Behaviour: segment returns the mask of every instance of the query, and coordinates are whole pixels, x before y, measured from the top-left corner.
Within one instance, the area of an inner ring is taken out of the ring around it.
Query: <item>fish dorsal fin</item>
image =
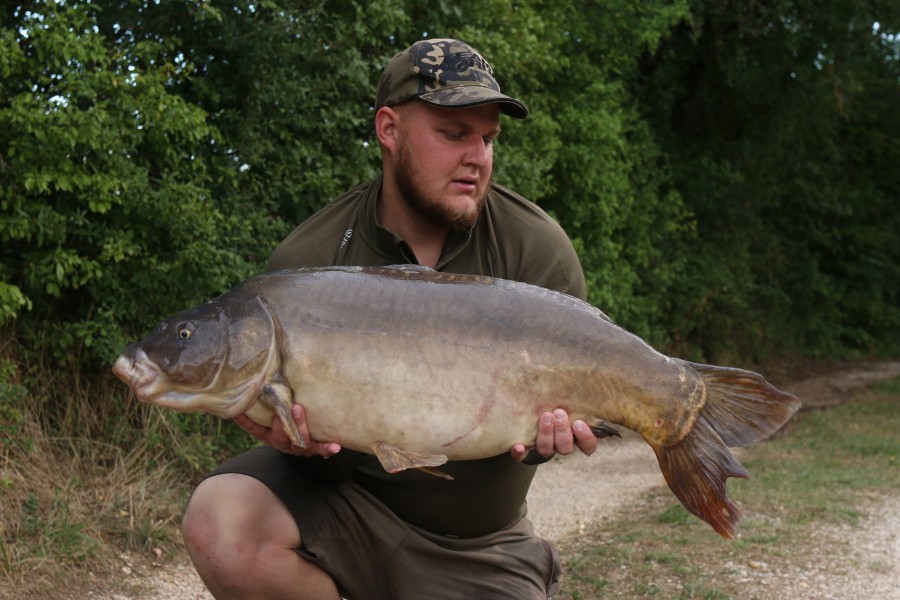
[[[430,474],[452,479],[453,478],[435,469],[427,468],[439,466],[447,462],[447,456],[439,454],[430,454],[404,450],[388,442],[379,441],[371,444],[370,449],[379,460],[386,472],[395,473],[412,468],[419,469]]]
[[[421,272],[436,271],[431,267],[426,265],[414,264],[393,264],[384,268],[395,269],[399,271],[417,272]]]

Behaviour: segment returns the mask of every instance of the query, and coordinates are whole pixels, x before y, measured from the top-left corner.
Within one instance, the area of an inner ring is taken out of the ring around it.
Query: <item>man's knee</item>
[[[184,539],[192,562],[206,585],[216,598],[245,598],[286,597],[286,591],[296,598],[338,598],[337,590],[330,576],[292,550],[300,546],[299,528],[290,512],[268,487],[252,477],[236,474],[223,474],[206,479],[197,488],[188,503],[182,525]]]
[[[254,478],[239,474],[223,474],[208,478],[199,484],[188,503],[182,523],[182,532],[188,549],[198,551],[205,556],[224,553],[237,554],[243,551],[254,552],[256,546],[264,540],[271,541],[274,533],[278,541],[289,547],[299,546],[299,531],[295,522],[280,500],[263,484]],[[240,560],[240,556],[231,556],[235,560]]]

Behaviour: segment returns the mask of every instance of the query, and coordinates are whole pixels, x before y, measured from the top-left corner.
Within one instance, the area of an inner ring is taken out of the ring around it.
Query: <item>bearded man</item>
[[[540,415],[534,448],[517,445],[509,453],[482,460],[450,462],[440,468],[454,479],[450,481],[414,470],[389,475],[372,456],[343,449],[331,440],[310,440],[301,398],[296,398],[293,416],[309,448],[293,446],[277,419],[270,430],[238,416],[237,423],[267,445],[227,460],[199,484],[186,508],[183,529],[187,549],[199,574],[216,598],[366,599],[547,599],[558,588],[559,558],[549,543],[536,535],[526,515],[525,497],[538,464],[555,453],[594,452],[598,442],[583,421],[572,423],[561,409]],[[469,45],[454,39],[419,40],[390,61],[379,80],[375,105],[375,128],[382,152],[383,174],[337,197],[295,229],[276,249],[268,261],[268,270],[298,267],[417,264],[448,272],[483,275],[530,283],[585,299],[585,279],[572,244],[558,224],[534,204],[492,180],[495,141],[500,133],[500,114],[523,120],[529,112],[521,101],[501,93],[490,64]]]

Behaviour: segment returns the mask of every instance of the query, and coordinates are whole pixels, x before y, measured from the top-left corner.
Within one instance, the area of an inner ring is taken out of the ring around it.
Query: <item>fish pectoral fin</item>
[[[291,389],[283,383],[271,382],[263,386],[259,398],[260,402],[271,409],[279,418],[283,424],[286,432],[292,443],[302,449],[306,448],[307,444],[297,428],[292,416],[292,406],[293,394]]]
[[[447,462],[447,456],[439,454],[430,454],[405,450],[387,442],[375,442],[370,445],[370,448],[386,471],[390,473],[395,473],[412,468],[421,470],[430,474],[453,479],[437,470],[429,468],[439,466]]]

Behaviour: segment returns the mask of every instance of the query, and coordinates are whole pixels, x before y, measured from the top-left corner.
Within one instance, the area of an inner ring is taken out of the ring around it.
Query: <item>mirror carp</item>
[[[576,298],[539,287],[496,278],[446,273],[415,266],[337,267],[276,271],[253,277],[223,295],[164,320],[141,342],[127,346],[112,370],[140,400],[179,411],[212,413],[228,419],[243,413],[264,426],[281,418],[295,445],[305,446],[291,417],[291,403],[304,405],[312,438],[376,455],[389,473],[409,468],[433,469],[446,461],[484,458],[507,452],[515,443],[534,444],[539,414],[559,407],[589,424],[597,436],[617,434],[614,424],[636,431],[654,450],[669,487],[689,511],[710,524],[722,537],[731,538],[742,513],[726,494],[726,478],[750,476],[728,449],[750,445],[776,432],[799,409],[798,399],[773,387],[758,374],[740,369],[693,363],[659,353],[635,335],[614,324],[602,311]]]

